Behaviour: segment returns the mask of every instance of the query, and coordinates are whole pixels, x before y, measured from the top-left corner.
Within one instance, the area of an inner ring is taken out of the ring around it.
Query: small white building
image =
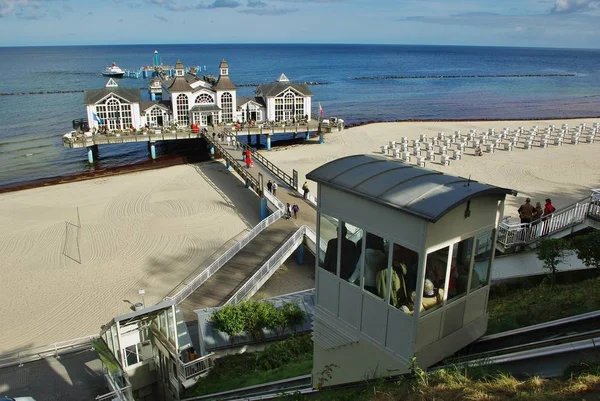
[[[110,130],[128,130],[132,125],[137,128],[143,125],[141,120],[140,107],[141,96],[139,89],[120,88],[116,82],[111,77],[103,89],[87,90],[84,93],[84,101],[86,105],[87,118],[90,128],[104,126]]]
[[[335,365],[329,385],[360,381],[368,378],[408,373],[413,355],[421,368],[430,367],[485,334],[488,319],[487,306],[497,227],[502,218],[505,196],[513,191],[429,170],[379,156],[355,155],[332,161],[310,172],[306,177],[318,183],[316,283],[316,300],[313,330],[314,346],[313,383],[328,366]],[[358,227],[358,231],[349,237],[347,226]]]
[[[262,104],[266,111],[266,121],[272,121],[281,122],[306,119],[310,121],[311,117],[312,97],[313,95],[306,84],[296,83],[290,82],[283,72],[275,82],[259,85],[255,92],[257,99],[262,99]]]

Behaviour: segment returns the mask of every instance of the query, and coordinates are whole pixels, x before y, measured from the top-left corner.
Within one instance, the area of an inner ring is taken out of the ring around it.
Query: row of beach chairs
[[[493,128],[482,132],[472,129],[466,135],[457,130],[451,135],[440,131],[437,136],[429,138],[427,134],[421,134],[419,138],[409,141],[407,137],[402,137],[400,141],[390,141],[388,145],[381,145],[381,153],[391,155],[396,159],[409,163],[414,156],[418,166],[424,167],[426,161],[432,162],[439,158],[439,164],[448,166],[451,160],[461,160],[468,150],[472,148],[475,155],[481,155],[485,152],[493,153],[498,149],[509,151],[519,148],[529,150],[535,146],[545,148],[552,144],[559,147],[564,143],[570,143],[576,145],[581,142],[594,143],[600,133],[600,127],[597,122],[588,127],[584,122],[576,127],[571,128],[565,123],[559,129],[553,124],[542,130],[535,124],[529,131],[521,126],[511,131],[506,127],[497,133]]]

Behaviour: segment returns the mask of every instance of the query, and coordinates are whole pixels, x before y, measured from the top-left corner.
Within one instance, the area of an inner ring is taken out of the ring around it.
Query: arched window
[[[296,111],[297,99],[298,99],[293,91],[288,90],[282,96],[275,98],[275,121],[285,121],[290,120],[297,115]]]
[[[226,92],[221,95],[222,120],[224,122],[232,122],[233,120],[233,109],[232,96],[230,93]]]
[[[104,103],[96,106],[96,113],[106,127],[111,130],[123,129],[127,129],[132,123],[131,107],[130,104],[123,104],[119,99],[114,96],[111,96],[106,99]]]
[[[185,126],[189,125],[189,114],[188,99],[185,94],[181,94],[176,97],[177,113],[177,119],[179,124]]]
[[[164,110],[159,107],[156,106],[151,109],[150,113],[147,113],[147,122],[148,120],[150,126],[155,127],[159,127],[163,126],[168,122],[166,118],[165,119],[165,114]]]
[[[214,102],[213,98],[210,95],[206,94],[202,94],[198,96],[197,96],[195,100],[195,104],[199,104],[214,103]]]

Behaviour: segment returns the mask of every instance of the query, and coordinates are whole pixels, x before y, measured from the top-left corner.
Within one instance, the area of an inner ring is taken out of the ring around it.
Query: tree
[[[571,247],[576,253],[578,258],[588,267],[600,268],[600,231],[594,231],[594,232],[584,235],[576,237],[571,240]]]
[[[281,309],[285,317],[287,323],[287,327],[291,328],[295,334],[297,330],[297,326],[303,324],[306,318],[306,313],[295,303],[290,303],[285,304]]]
[[[538,259],[543,262],[545,268],[550,270],[551,284],[551,289],[554,286],[559,263],[563,262],[569,251],[569,247],[566,241],[559,239],[546,238],[538,241],[536,252]]]
[[[238,305],[228,304],[213,314],[210,320],[214,328],[225,333],[229,336],[232,346],[236,336],[244,330],[244,320],[242,310]]]
[[[287,321],[286,316],[281,308],[277,310],[274,306],[266,322],[266,327],[269,329],[274,331],[277,335],[277,336],[281,336],[284,332],[284,331],[287,326]]]

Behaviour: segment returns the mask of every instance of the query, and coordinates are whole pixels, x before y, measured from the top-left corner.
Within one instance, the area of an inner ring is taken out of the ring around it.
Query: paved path
[[[102,371],[102,365],[95,352],[91,350],[87,350],[63,355],[58,359],[52,357],[37,361],[28,363],[21,367],[16,366],[0,370],[0,395],[11,397],[31,396],[37,401],[68,401],[93,400],[97,396],[109,392],[106,388]]]

